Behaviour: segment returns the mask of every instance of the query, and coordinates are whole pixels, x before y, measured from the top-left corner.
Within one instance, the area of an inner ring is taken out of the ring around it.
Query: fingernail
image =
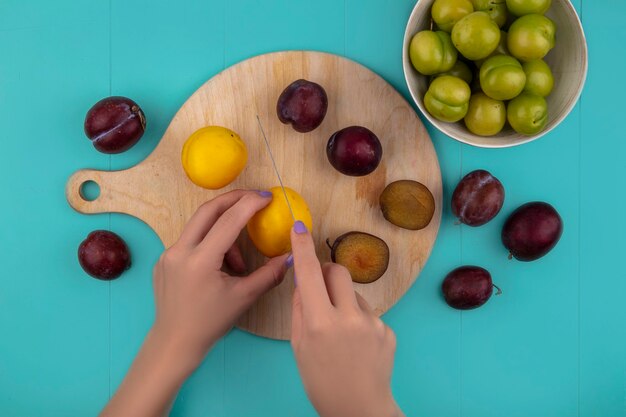
[[[306,226],[303,222],[298,220],[298,221],[295,222],[293,227],[294,231],[298,234],[302,234],[307,232],[308,231]]]
[[[263,197],[266,198],[273,196],[271,195],[273,194],[269,191],[258,191],[258,194]]]
[[[287,269],[289,269],[294,266],[294,261],[293,254],[289,254],[289,255],[285,261],[285,265]]]

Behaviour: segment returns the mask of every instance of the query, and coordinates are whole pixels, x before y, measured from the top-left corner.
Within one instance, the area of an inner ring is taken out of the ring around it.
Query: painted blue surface
[[[315,49],[347,56],[377,71],[408,99],[400,62],[401,36],[415,0],[321,0],[317,1],[185,0],[180,2],[137,0],[0,0],[0,187],[3,203],[0,209],[0,416],[94,416],[118,385],[135,354],[152,319],[151,268],[163,248],[155,234],[139,220],[119,215],[80,216],[67,205],[63,191],[68,176],[78,168],[121,169],[139,162],[154,148],[177,109],[199,85],[226,67],[255,54],[286,49]],[[461,417],[626,417],[626,273],[622,264],[626,247],[626,139],[622,127],[626,85],[623,81],[626,3],[607,0],[574,0],[588,38],[590,65],[586,87],[579,104],[562,125],[539,141],[512,149],[488,150],[461,145],[428,127],[440,159],[446,202],[459,177],[475,168],[487,168],[502,180],[508,192],[502,214],[486,226],[476,229],[456,226],[446,205],[439,237],[428,264],[411,291],[383,318],[397,333],[398,347],[393,382],[394,394],[408,416]],[[219,343],[183,388],[172,414],[178,416],[315,416],[302,389],[289,344],[234,331]],[[566,229],[555,251],[535,263],[508,262],[498,234],[506,215],[518,205],[529,200],[548,200],[561,212]],[[94,151],[81,130],[85,112],[97,99],[112,94],[127,95],[140,103],[148,115],[148,130],[140,143],[125,154],[110,157]],[[133,251],[133,267],[119,280],[107,283],[87,278],[76,261],[77,244],[93,229],[108,228],[125,237]],[[439,292],[440,281],[451,268],[472,262],[488,268],[505,293],[478,310],[462,313],[446,307]]]

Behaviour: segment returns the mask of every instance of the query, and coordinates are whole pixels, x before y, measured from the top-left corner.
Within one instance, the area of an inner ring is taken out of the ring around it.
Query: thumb
[[[285,263],[288,255],[283,255],[270,259],[268,262],[246,277],[241,278],[238,284],[245,294],[249,295],[252,299],[249,301],[253,302],[259,297],[271,289],[279,285],[283,280],[287,267]]]
[[[365,312],[372,315],[376,315],[375,314],[373,310],[369,304],[359,293],[355,291],[355,293],[359,307]]]

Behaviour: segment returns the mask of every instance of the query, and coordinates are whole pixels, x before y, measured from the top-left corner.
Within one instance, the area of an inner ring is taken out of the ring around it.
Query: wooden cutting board
[[[433,145],[422,123],[409,104],[383,79],[363,66],[342,57],[318,52],[291,51],[266,54],[246,60],[216,75],[198,89],[178,111],[157,147],[144,161],[127,170],[109,172],[84,169],[72,175],[67,184],[66,194],[71,207],[82,213],[116,212],[129,214],[142,220],[155,230],[166,248],[176,241],[186,222],[200,204],[226,191],[237,188],[266,190],[278,183],[255,117],[259,115],[263,123],[279,170],[286,185],[299,192],[309,204],[314,224],[313,231],[320,261],[329,261],[330,251],[324,242],[352,230],[368,232],[384,239],[390,248],[389,268],[379,280],[370,284],[354,284],[355,288],[372,306],[378,314],[384,313],[405,293],[418,276],[432,249],[441,220],[442,188],[440,169]],[[206,190],[195,185],[185,176],[180,160],[183,143],[195,130],[208,125],[220,125],[238,132],[247,145],[249,158],[246,168],[232,184],[218,191]],[[351,125],[362,125],[376,133],[383,145],[383,157],[378,169],[366,177],[347,177],[334,170],[326,158],[325,147],[332,132]],[[419,231],[404,230],[389,223],[383,218],[378,202],[379,195],[388,183],[400,179],[412,179],[424,183],[433,193],[436,203],[435,215],[428,227]],[[307,134],[298,133],[277,119],[276,100],[287,85],[301,77],[318,83],[326,89],[329,102],[327,115],[319,128]],[[240,328],[268,338],[288,339],[290,335],[291,303],[293,280],[291,271],[281,285],[262,297],[238,323]],[[244,229],[239,241],[250,270],[264,263],[264,259],[250,242]],[[92,201],[85,200],[79,191],[85,181],[95,181],[100,187],[100,196]]]

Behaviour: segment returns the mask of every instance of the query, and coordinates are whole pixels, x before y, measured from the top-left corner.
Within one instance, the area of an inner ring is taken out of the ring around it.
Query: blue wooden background
[[[202,83],[226,67],[259,53],[289,49],[314,49],[350,57],[376,71],[408,98],[401,67],[402,35],[415,0],[180,0],[0,0],[0,319],[0,416],[95,416],[119,384],[152,321],[151,267],[163,249],[156,235],[140,221],[120,215],[81,216],[67,205],[63,189],[70,174],[79,168],[122,169],[139,162],[151,152],[181,103]],[[470,170],[485,167],[501,179],[508,192],[502,214],[483,228],[456,227],[446,204],[440,233],[429,262],[415,285],[384,318],[399,337],[392,389],[408,416],[459,417],[617,417],[626,415],[626,274],[623,264],[626,247],[626,137],[624,133],[626,2],[606,0],[574,0],[587,34],[590,62],[588,79],[581,101],[561,126],[537,142],[511,149],[489,150],[462,145],[428,127],[440,159],[447,201],[457,181]],[[172,413],[176,416],[315,416],[304,394],[288,343],[263,339],[235,330],[217,345],[183,389]],[[548,256],[534,263],[509,262],[498,238],[503,219],[518,205],[529,200],[547,200],[559,210],[566,224],[562,240]],[[140,103],[148,117],[148,130],[139,144],[124,155],[106,156],[95,151],[81,130],[85,113],[94,102],[107,95],[127,95]],[[121,279],[108,283],[91,279],[82,272],[76,258],[77,245],[92,229],[109,228],[126,238],[133,252],[133,267]],[[505,293],[478,310],[463,313],[447,308],[439,292],[441,280],[450,269],[466,262],[487,267]]]

